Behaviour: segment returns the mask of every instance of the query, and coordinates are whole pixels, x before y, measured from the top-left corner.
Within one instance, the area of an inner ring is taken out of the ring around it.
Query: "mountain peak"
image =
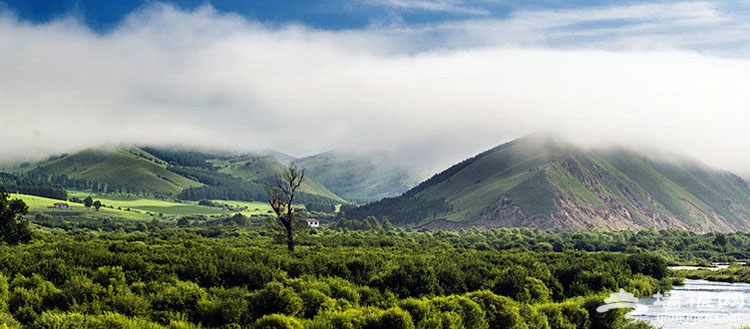
[[[593,148],[580,147],[550,134],[535,134],[500,145],[461,162],[436,175],[397,198],[388,199],[359,208],[347,215],[355,216],[372,215],[390,218],[393,222],[424,226],[430,228],[452,228],[473,226],[494,227],[510,227],[519,226],[559,229],[605,228],[610,229],[677,228],[705,231],[711,230],[728,231],[750,228],[750,192],[742,179],[730,173],[712,169],[698,162],[678,160],[666,161],[623,147]]]

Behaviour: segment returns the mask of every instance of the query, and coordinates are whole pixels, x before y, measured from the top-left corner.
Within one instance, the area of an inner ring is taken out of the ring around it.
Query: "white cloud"
[[[750,42],[747,7],[723,7],[716,3],[694,2],[671,3],[626,5],[611,7],[586,7],[575,9],[553,10],[525,10],[513,12],[505,19],[490,17],[404,28],[394,28],[387,33],[402,41],[398,49],[408,48],[417,52],[426,48],[440,47],[450,49],[494,47],[519,47],[573,49],[591,49],[625,51],[683,50],[696,51],[727,57],[750,56],[747,46]]]
[[[690,153],[715,165],[737,170],[750,170],[750,133],[747,127],[746,104],[750,104],[750,61],[671,47],[622,51],[611,44],[645,43],[636,39],[658,40],[659,36],[630,34],[608,43],[556,49],[513,18],[491,28],[523,32],[498,45],[491,42],[472,48],[437,48],[432,39],[413,49],[404,43],[423,32],[404,29],[406,36],[396,37],[393,30],[376,30],[332,32],[313,30],[298,25],[275,28],[218,13],[209,7],[186,13],[167,6],[155,6],[132,15],[122,26],[104,35],[93,33],[72,18],[41,25],[26,24],[6,14],[0,20],[0,107],[3,119],[1,158],[69,151],[83,147],[109,143],[175,143],[232,148],[239,150],[274,148],[300,156],[336,148],[389,150],[410,156],[416,162],[431,164],[436,170],[502,142],[539,130],[559,130],[589,143],[616,142],[642,145]],[[458,28],[444,34],[446,43],[479,30]],[[650,17],[647,10],[627,7],[626,17]],[[538,47],[516,46],[529,40],[541,40]],[[686,36],[664,36],[678,46]],[[529,22],[534,26],[562,25]],[[609,18],[614,14],[607,11],[598,16]],[[675,16],[691,16],[677,9]],[[717,14],[708,8],[704,17]]]
[[[448,0],[369,0],[368,2],[373,5],[402,10],[420,10],[436,12],[444,12],[460,14],[479,15],[488,15],[491,13],[486,9],[468,6],[465,6],[462,1]]]

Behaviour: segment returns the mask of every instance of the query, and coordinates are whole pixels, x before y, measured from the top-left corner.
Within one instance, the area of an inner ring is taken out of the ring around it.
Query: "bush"
[[[467,297],[476,303],[484,310],[487,323],[490,328],[526,329],[526,325],[520,315],[520,309],[518,303],[507,297],[497,295],[489,291],[485,290],[467,294]]]
[[[407,298],[409,299],[402,300],[399,305],[401,309],[407,311],[410,315],[412,319],[414,324],[419,328],[424,328],[428,319],[432,316],[434,311],[432,307],[427,301],[413,298]]]
[[[157,324],[142,318],[132,318],[116,313],[106,313],[102,315],[85,315],[78,313],[64,313],[57,311],[49,311],[43,313],[38,319],[34,325],[35,328],[63,329],[88,328],[102,328],[145,329],[162,329],[163,327]]]
[[[369,329],[414,329],[415,327],[410,314],[404,310],[397,307],[393,307],[385,311],[379,316],[377,320],[370,322],[368,322],[366,327]]]
[[[320,309],[327,302],[331,299],[323,293],[318,290],[314,289],[306,289],[299,293],[299,297],[303,300],[303,316],[306,318],[312,318],[319,313]]]
[[[293,317],[281,314],[268,314],[256,320],[252,327],[254,329],[303,329],[303,327],[298,320]]]
[[[280,282],[270,282],[262,289],[250,294],[249,299],[249,312],[256,318],[260,318],[265,315],[274,314],[281,314],[293,316],[302,312],[304,307],[304,302],[294,290],[289,287],[284,287]]]
[[[156,315],[162,322],[167,323],[172,320],[182,320],[181,316],[186,316],[189,318],[194,319],[199,310],[198,306],[207,296],[206,291],[195,283],[177,280],[176,282],[172,283],[163,282],[159,283],[154,283],[148,288],[152,291],[150,297],[152,308],[156,311]]]
[[[640,253],[627,256],[627,262],[630,267],[633,274],[640,273],[653,277],[657,279],[662,279],[668,275],[667,261],[662,256],[645,253]]]

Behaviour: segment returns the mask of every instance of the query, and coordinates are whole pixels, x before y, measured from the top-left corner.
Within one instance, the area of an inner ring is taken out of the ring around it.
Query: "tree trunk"
[[[295,252],[294,251],[295,246],[293,238],[293,233],[291,220],[290,219],[289,223],[284,223],[287,235],[287,243],[288,251],[291,253]]]

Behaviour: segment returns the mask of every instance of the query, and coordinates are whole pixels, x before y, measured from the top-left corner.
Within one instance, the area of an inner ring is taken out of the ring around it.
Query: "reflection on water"
[[[656,298],[641,298],[638,303],[648,306],[648,310],[644,314],[634,316],[635,320],[646,320],[657,326],[661,326],[665,329],[690,328],[715,329],[733,328],[743,325],[750,324],[750,284],[711,282],[703,280],[685,280],[685,286],[677,286],[665,296],[656,295]]]

